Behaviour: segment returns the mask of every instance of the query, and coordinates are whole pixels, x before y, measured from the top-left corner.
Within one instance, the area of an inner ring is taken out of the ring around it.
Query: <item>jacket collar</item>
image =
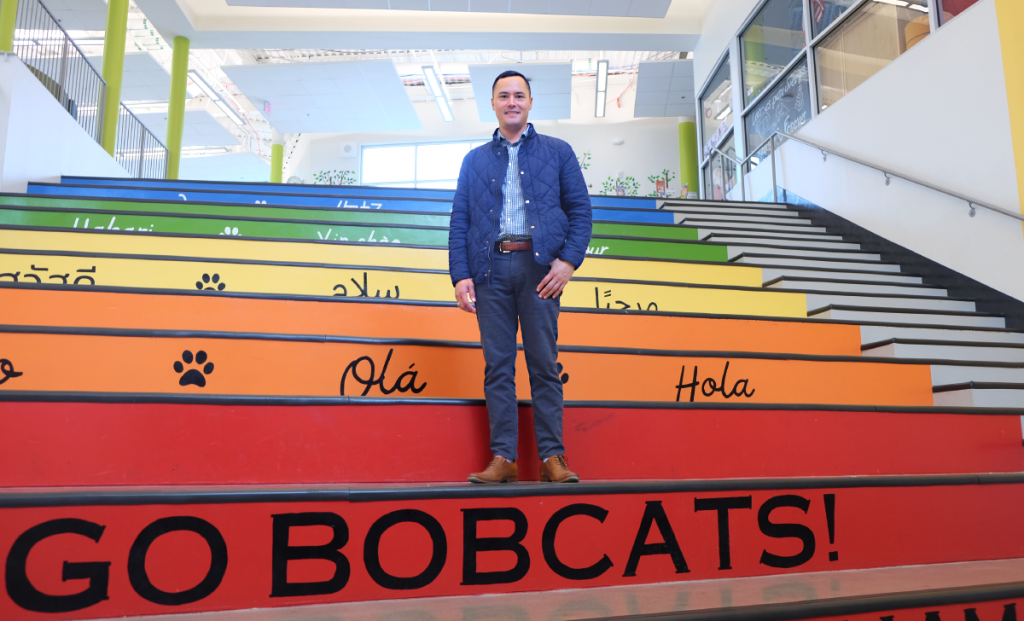
[[[492,138],[495,146],[501,146],[507,143],[510,144],[506,138],[502,135],[499,128],[493,132]],[[522,144],[527,139],[532,137],[535,133],[532,123],[528,123],[527,129],[522,135],[519,140],[519,144]]]

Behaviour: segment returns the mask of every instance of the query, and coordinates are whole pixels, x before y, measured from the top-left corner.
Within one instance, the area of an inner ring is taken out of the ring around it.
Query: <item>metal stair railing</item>
[[[84,54],[45,6],[37,0],[21,0],[18,5],[13,46],[14,53],[51,93],[86,132],[99,143],[102,136],[103,108],[107,84],[96,70],[87,60]]]
[[[168,149],[162,144],[122,102],[118,117],[118,128],[115,144],[115,159],[133,178],[148,179],[165,179],[167,175]]]
[[[52,94],[88,134],[98,143],[103,140],[103,112],[107,91],[107,84],[49,10],[38,0],[20,0],[16,19],[13,52]],[[114,159],[134,178],[164,179],[167,175],[168,149],[124,104],[120,103],[114,153]]]
[[[1023,222],[1024,215],[964,195],[889,169],[866,162],[860,159],[781,131],[776,131],[759,145],[742,162],[724,153],[717,148],[712,148],[715,152],[734,163],[739,169],[739,181],[741,188],[741,201],[746,201],[745,171],[752,160],[770,143],[770,156],[772,175],[773,201],[778,203],[778,195],[776,153],[777,149],[776,138],[781,137],[807,146],[820,151],[826,162],[828,155],[833,155],[865,167],[878,171],[884,175],[887,187],[894,177],[958,199],[968,203],[970,217],[975,217],[977,206]]]

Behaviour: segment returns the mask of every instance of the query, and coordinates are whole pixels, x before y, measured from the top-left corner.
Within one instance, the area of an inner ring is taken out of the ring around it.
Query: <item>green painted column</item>
[[[173,41],[173,49],[170,97],[168,108],[168,119],[166,140],[165,144],[168,149],[168,179],[178,179],[181,155],[185,105],[187,96],[187,87],[189,64],[190,40],[180,36],[176,36]]]
[[[109,0],[104,45],[102,76],[107,85],[103,116],[103,131],[102,146],[112,156],[115,150],[126,42],[127,20],[129,8],[129,0]]]
[[[284,145],[280,144],[272,144],[272,151],[271,166],[270,183],[282,183],[283,177],[283,153]]]
[[[12,52],[15,32],[16,19],[18,6],[18,0],[3,0],[0,3],[0,51],[5,52]]]
[[[688,185],[688,192],[699,192],[699,150],[697,138],[697,129],[695,120],[681,122],[678,127],[679,137],[680,169],[680,185]],[[680,197],[685,198],[685,195]]]

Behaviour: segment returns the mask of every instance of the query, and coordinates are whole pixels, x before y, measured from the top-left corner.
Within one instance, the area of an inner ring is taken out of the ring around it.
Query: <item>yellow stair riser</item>
[[[165,237],[140,234],[0,230],[0,248],[40,251],[57,250],[68,252],[83,252],[197,257],[213,259],[228,258],[232,259],[409,268],[448,271],[448,255],[446,250],[380,246],[328,244],[312,242],[255,241],[239,239]],[[762,274],[759,268],[727,264],[695,264],[658,261],[626,260],[588,257],[575,275],[586,277],[758,287],[762,286]]]
[[[243,293],[313,296],[360,297],[449,302],[454,300],[452,286],[447,274],[375,269],[345,269],[309,266],[294,266],[165,259],[143,259],[0,253],[0,282],[12,282],[16,274],[19,283],[75,284],[147,289],[194,290],[199,289]],[[785,292],[683,287],[679,286],[573,280],[567,287],[562,298],[562,306],[574,308],[602,308],[782,317],[806,317],[805,295]]]

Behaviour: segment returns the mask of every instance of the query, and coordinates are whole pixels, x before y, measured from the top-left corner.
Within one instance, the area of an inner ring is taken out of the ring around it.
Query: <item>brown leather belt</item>
[[[505,253],[515,251],[532,250],[532,241],[505,241],[503,242],[496,242],[495,249],[500,252]]]

